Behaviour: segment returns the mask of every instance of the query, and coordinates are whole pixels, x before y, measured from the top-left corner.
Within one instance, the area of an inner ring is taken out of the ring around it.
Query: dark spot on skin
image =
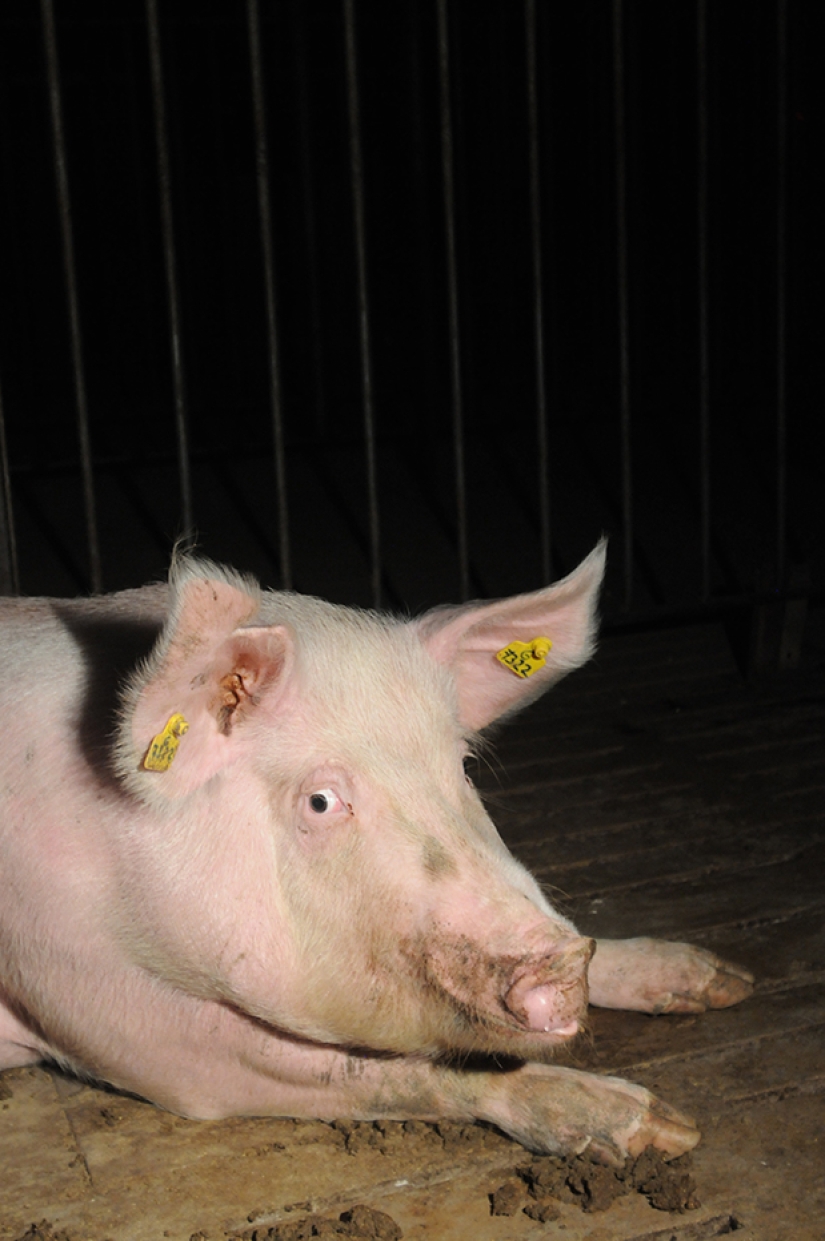
[[[423,865],[426,873],[433,878],[440,878],[456,872],[457,867],[454,859],[440,842],[432,836],[427,836],[424,841],[422,855]]]

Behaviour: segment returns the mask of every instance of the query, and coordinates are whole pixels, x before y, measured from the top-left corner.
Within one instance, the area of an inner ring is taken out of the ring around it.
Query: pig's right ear
[[[256,723],[271,720],[282,697],[293,663],[293,642],[284,626],[246,627],[260,607],[260,591],[255,583],[212,564],[188,561],[173,568],[171,579],[171,616],[144,666],[137,671],[124,691],[116,753],[117,772],[144,801],[174,801],[195,791],[219,772],[234,763],[247,748]]]

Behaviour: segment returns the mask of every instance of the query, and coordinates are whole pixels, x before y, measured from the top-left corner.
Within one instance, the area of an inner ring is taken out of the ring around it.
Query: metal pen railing
[[[438,119],[431,160],[440,193],[439,236],[427,237],[428,253],[443,261],[437,316],[444,325],[446,435],[451,446],[451,535],[458,597],[465,600],[476,588],[469,507],[473,492],[468,438],[470,323],[467,272],[483,281],[485,258],[472,250],[461,183],[468,123],[457,103],[465,86],[453,46],[461,31],[461,10],[454,0],[434,0],[428,16],[416,13],[417,30],[429,31],[429,71],[421,44],[414,56],[418,95],[430,90],[430,115]],[[549,372],[548,309],[558,295],[547,257],[558,249],[543,191],[548,179],[546,44],[552,36],[546,12],[532,0],[525,0],[522,13],[524,199],[526,270],[523,299],[532,337],[533,459],[528,508],[536,513],[535,563],[542,582],[558,570],[555,546],[560,523],[554,492],[561,468],[553,434],[558,376]],[[355,278],[355,336],[359,352],[361,450],[364,472],[363,520],[371,599],[377,605],[387,594],[386,498],[393,481],[381,476],[385,397],[378,395],[381,343],[373,322],[374,256],[367,206],[376,181],[364,135],[372,120],[364,114],[364,61],[376,52],[362,37],[363,17],[357,0],[341,0],[341,58]],[[612,0],[609,28],[612,81],[609,92],[612,140],[615,405],[618,449],[615,472],[621,569],[621,607],[628,616],[637,610],[640,521],[636,484],[640,458],[633,449],[639,426],[634,402],[639,373],[634,340],[634,173],[630,158],[634,65],[626,50],[632,16],[622,0]],[[296,555],[290,500],[290,395],[285,389],[281,316],[285,295],[277,273],[280,219],[273,179],[272,128],[283,124],[268,63],[261,0],[247,0],[246,13],[251,133],[258,220],[274,488],[271,523],[276,528],[279,584],[294,587]],[[695,477],[698,537],[691,553],[698,567],[697,606],[709,607],[719,597],[714,578],[718,476],[713,444],[715,393],[713,335],[715,187],[710,163],[715,117],[710,75],[713,35],[707,0],[695,0],[695,256],[696,324]],[[181,155],[170,135],[168,77],[177,71],[171,55],[164,55],[164,0],[145,0],[146,46],[168,334],[180,514],[177,535],[191,536],[196,526],[187,370],[189,335],[184,332],[184,292],[177,248],[181,217],[175,162]],[[100,544],[95,448],[90,417],[73,203],[58,49],[60,6],[41,0],[40,11],[71,365],[89,583],[94,592],[105,586]],[[781,590],[789,573],[789,177],[789,0],[775,0],[776,128],[775,304],[776,378],[774,441],[773,586]],[[313,181],[308,71],[300,5],[291,10],[304,216],[310,233],[308,257],[317,433],[332,415],[321,338],[324,313]],[[8,398],[0,410],[0,591],[19,590],[19,554],[12,492],[16,468],[6,431],[17,415]],[[564,168],[552,167],[553,195],[563,193]]]

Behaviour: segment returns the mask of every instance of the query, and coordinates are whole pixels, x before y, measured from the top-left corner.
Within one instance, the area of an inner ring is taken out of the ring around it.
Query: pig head
[[[124,690],[117,740],[116,771],[135,810],[121,813],[117,829],[131,879],[121,887],[118,934],[129,959],[165,984],[226,1005],[301,1039],[394,1053],[485,1052],[540,1060],[577,1032],[587,1001],[586,969],[593,947],[548,902],[534,880],[505,847],[463,768],[485,728],[528,703],[590,656],[605,549],[600,545],[569,577],[548,588],[508,600],[440,609],[409,622],[285,593],[265,593],[245,578],[204,562],[183,560],[172,571],[168,619],[149,657]],[[522,675],[498,655],[524,642],[531,667]]]

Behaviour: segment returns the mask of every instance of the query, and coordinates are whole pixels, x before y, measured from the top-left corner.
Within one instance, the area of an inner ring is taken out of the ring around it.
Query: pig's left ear
[[[603,539],[589,556],[568,577],[542,590],[490,603],[436,609],[414,623],[433,657],[452,671],[456,683],[460,721],[465,729],[476,731],[528,704],[568,672],[587,661],[594,648],[596,603],[605,565],[606,543]],[[531,654],[536,639],[549,639],[551,646],[542,665],[543,645],[537,645],[538,659]],[[526,661],[513,643],[527,644]],[[498,654],[513,651],[503,663]],[[527,672],[526,676],[518,675],[513,665]]]
[[[171,615],[146,664],[133,677],[123,695],[116,759],[119,774],[144,801],[176,800],[195,791],[223,769],[234,763],[247,745],[254,722],[271,720],[284,692],[293,661],[293,646],[289,632],[283,626],[245,627],[260,609],[260,590],[254,582],[205,562],[189,562],[173,568],[170,581]]]

